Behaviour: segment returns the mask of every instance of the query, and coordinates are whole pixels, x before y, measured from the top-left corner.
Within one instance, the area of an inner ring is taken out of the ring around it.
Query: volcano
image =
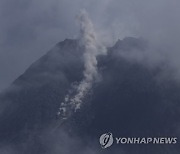
[[[72,88],[72,84],[80,82],[83,77],[84,64],[82,55],[84,51],[79,44],[78,40],[67,39],[59,43],[45,55],[35,62],[4,91],[0,96],[0,102],[1,106],[0,115],[0,153],[15,154],[77,154],[97,154],[105,153],[132,154],[158,154],[162,153],[171,154],[176,154],[180,152],[179,142],[175,145],[114,145],[106,150],[101,148],[99,141],[100,134],[112,132],[114,136],[129,137],[180,137],[179,125],[180,117],[180,84],[176,81],[169,77],[163,77],[166,68],[164,63],[158,66],[150,67],[140,62],[127,59],[121,53],[131,54],[137,51],[142,53],[146,51],[148,47],[148,43],[140,38],[127,37],[122,40],[118,40],[114,46],[107,48],[107,55],[101,55],[97,56],[99,79],[93,83],[92,87],[88,94],[83,101],[82,107],[61,123],[61,117],[57,117],[58,108],[68,91]]]

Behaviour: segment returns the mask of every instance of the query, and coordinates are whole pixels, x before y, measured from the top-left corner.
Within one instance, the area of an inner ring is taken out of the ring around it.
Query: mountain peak
[[[127,51],[134,49],[132,50],[134,50],[138,49],[136,50],[145,50],[147,47],[147,43],[144,39],[140,38],[130,37],[126,37],[122,40],[119,39],[115,44],[113,47],[115,49]]]
[[[130,62],[116,54],[122,51],[145,50],[146,43],[141,39],[129,37],[122,40],[118,40],[116,44],[111,48],[107,49],[108,51],[107,55],[102,55],[97,58],[98,66],[99,80],[92,85],[92,89],[83,102],[81,109],[76,112],[64,123],[59,126],[57,116],[57,112],[66,95],[69,91],[73,93],[73,86],[82,81],[84,68],[83,48],[79,47],[78,40],[67,39],[59,43],[51,50],[28,68],[25,73],[20,76],[12,85],[19,87],[19,91],[15,90],[10,93],[5,93],[0,99],[3,110],[0,119],[0,142],[6,141],[7,142],[11,141],[15,144],[19,142],[20,144],[33,134],[39,134],[34,136],[37,142],[37,149],[41,144],[44,149],[48,150],[45,143],[42,140],[38,141],[40,135],[45,135],[40,132],[46,132],[46,139],[52,140],[52,134],[56,137],[56,132],[53,134],[54,127],[61,130],[62,127],[69,132],[73,132],[75,135],[80,136],[82,140],[87,137],[96,138],[107,129],[121,136],[148,136],[156,134],[162,136],[178,136],[175,130],[175,126],[179,120],[180,114],[178,110],[179,106],[178,103],[180,99],[180,86],[176,84],[170,84],[170,82],[162,81],[160,84],[156,79],[157,75],[161,73],[161,70],[156,71],[146,68],[142,64]],[[28,141],[27,146],[30,153],[41,154],[38,150],[32,153],[32,146]],[[59,138],[55,138],[55,141],[59,141]],[[171,133],[173,129],[174,134]]]
[[[78,40],[74,39],[65,39],[65,40],[58,43],[56,44],[59,46],[66,46],[72,44],[77,44],[78,42]]]

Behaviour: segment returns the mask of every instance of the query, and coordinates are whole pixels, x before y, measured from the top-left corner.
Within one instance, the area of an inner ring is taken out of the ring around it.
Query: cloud
[[[99,44],[100,41],[97,40],[97,34],[95,31],[92,23],[88,16],[87,11],[83,10],[78,17],[79,22],[80,26],[80,32],[79,43],[82,48],[82,50],[84,50],[83,56],[84,66],[83,77],[82,81],[73,87],[75,92],[72,96],[71,91],[65,97],[64,102],[62,102],[59,110],[58,115],[69,116],[72,114],[68,112],[72,112],[75,111],[80,108],[82,104],[84,99],[90,90],[95,79],[96,80],[98,76],[97,61],[97,59],[96,59],[98,55],[106,54],[106,48]]]
[[[0,70],[1,74],[0,83],[0,90],[6,87],[28,67],[31,63],[37,59],[58,42],[66,38],[77,38],[78,30],[77,24],[75,22],[75,17],[82,8],[86,9],[92,19],[96,29],[100,35],[101,40],[108,45],[112,45],[119,38],[123,38],[127,36],[145,37],[151,44],[151,51],[153,53],[148,55],[152,57],[152,59],[157,57],[156,52],[166,56],[173,68],[177,69],[177,72],[180,72],[179,63],[179,49],[180,51],[179,43],[180,31],[179,29],[180,25],[179,12],[180,2],[177,0],[154,0],[150,1],[146,0],[101,0],[97,1],[93,0],[76,0],[72,1],[68,0],[67,1],[61,0],[45,0],[47,1],[40,0],[24,1],[18,0],[15,2],[12,0],[2,0],[0,3],[0,18],[1,22],[0,31]]]

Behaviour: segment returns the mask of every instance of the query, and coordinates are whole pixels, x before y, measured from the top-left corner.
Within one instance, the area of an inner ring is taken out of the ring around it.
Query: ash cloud
[[[1,74],[0,83],[0,91],[6,87],[17,77],[34,61],[42,55],[56,43],[66,38],[76,38],[78,29],[73,19],[80,9],[85,8],[91,17],[98,32],[100,33],[102,41],[106,42],[110,46],[120,38],[121,39],[127,36],[143,37],[151,43],[148,58],[152,59],[150,63],[154,63],[154,59],[160,60],[156,57],[165,57],[173,69],[175,69],[177,78],[179,78],[180,71],[179,64],[179,49],[180,51],[179,43],[180,31],[179,29],[180,25],[179,12],[180,2],[177,0],[154,0],[150,1],[146,0],[101,0],[97,1],[93,0],[76,0],[72,1],[68,0],[67,1],[61,0],[49,0],[45,1],[39,0],[28,1],[28,0],[23,1],[19,0],[15,2],[12,0],[2,0],[0,3],[0,18],[1,22],[0,31],[0,70]]]
[[[86,9],[93,20],[95,27],[100,34],[100,36],[96,36],[92,28],[92,25],[88,19],[83,16],[79,18],[81,22],[82,31],[80,39],[82,37],[81,44],[86,49],[94,52],[89,52],[83,56],[86,63],[83,80],[72,90],[76,91],[75,95],[66,97],[66,100],[73,99],[76,107],[76,101],[80,102],[92,86],[92,82],[98,74],[96,56],[97,55],[96,50],[99,38],[103,41],[110,45],[115,42],[118,38],[123,38],[126,36],[144,37],[150,42],[149,49],[143,53],[139,51],[132,52],[128,55],[127,53],[120,53],[121,58],[123,56],[130,61],[137,61],[143,64],[150,63],[147,65],[153,65],[163,60],[168,61],[171,66],[176,69],[176,78],[179,67],[179,57],[179,46],[178,42],[179,34],[179,17],[178,19],[179,1],[166,1],[159,0],[155,1],[144,1],[140,0],[134,1],[129,0],[127,1],[123,0],[119,1],[115,0],[110,1],[106,0],[94,1],[96,0],[88,1],[77,0],[73,1],[47,1],[45,2],[41,0],[29,2],[16,1],[16,5],[10,0],[0,2],[3,3],[4,8],[11,8],[0,10],[4,13],[0,15],[4,21],[1,28],[1,39],[3,46],[1,46],[2,56],[0,57],[2,65],[0,65],[2,74],[6,76],[8,72],[10,76],[14,77],[14,73],[11,70],[18,74],[23,70],[25,66],[35,59],[54,43],[58,42],[60,40],[68,37],[72,37],[77,34],[76,26],[74,23],[74,16],[82,7]],[[56,145],[49,144],[49,147],[54,147],[52,153],[56,153],[56,147],[58,154],[61,149],[59,149],[59,143],[66,139],[63,136],[61,141],[54,139],[48,142],[54,141]],[[71,139],[67,139],[67,144],[62,145],[67,150]],[[11,66],[17,61],[19,61],[19,64]],[[11,64],[8,61],[14,58]],[[82,153],[88,153],[85,149]],[[3,76],[0,81],[4,82]],[[95,48],[90,45],[95,44]],[[111,76],[112,70],[108,74]],[[93,41],[95,37],[97,41]],[[20,64],[23,68],[19,68]],[[71,58],[74,60],[75,56]],[[64,82],[64,75],[62,79]],[[130,77],[131,74],[126,77]]]
[[[92,23],[88,16],[87,11],[83,10],[78,17],[78,19],[80,26],[80,32],[79,43],[83,50],[84,50],[83,57],[84,65],[83,78],[78,85],[74,86],[73,92],[74,90],[75,92],[74,96],[70,94],[70,93],[65,96],[64,102],[62,102],[58,114],[59,115],[63,114],[64,115],[68,115],[70,114],[65,112],[70,112],[72,111],[67,108],[71,107],[70,108],[75,111],[80,108],[83,102],[83,100],[86,96],[90,90],[95,79],[96,81],[98,76],[97,60],[97,56],[102,54],[106,54],[106,48],[102,46],[98,40],[97,39],[97,34],[95,31]]]

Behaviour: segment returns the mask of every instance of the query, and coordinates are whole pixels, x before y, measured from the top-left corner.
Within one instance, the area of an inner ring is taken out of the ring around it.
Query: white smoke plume
[[[106,53],[106,49],[98,42],[97,35],[94,29],[94,27],[91,21],[88,16],[87,12],[84,10],[83,10],[78,17],[78,20],[80,24],[80,40],[79,38],[80,44],[84,50],[83,59],[84,57],[84,69],[83,73],[84,77],[82,81],[75,87],[75,95],[71,96],[69,92],[65,97],[64,102],[61,103],[61,106],[59,110],[58,115],[64,114],[66,116],[72,113],[67,113],[70,112],[75,111],[80,108],[84,98],[88,93],[92,86],[94,80],[96,80],[98,76],[97,61],[96,57],[101,54],[105,54]]]

